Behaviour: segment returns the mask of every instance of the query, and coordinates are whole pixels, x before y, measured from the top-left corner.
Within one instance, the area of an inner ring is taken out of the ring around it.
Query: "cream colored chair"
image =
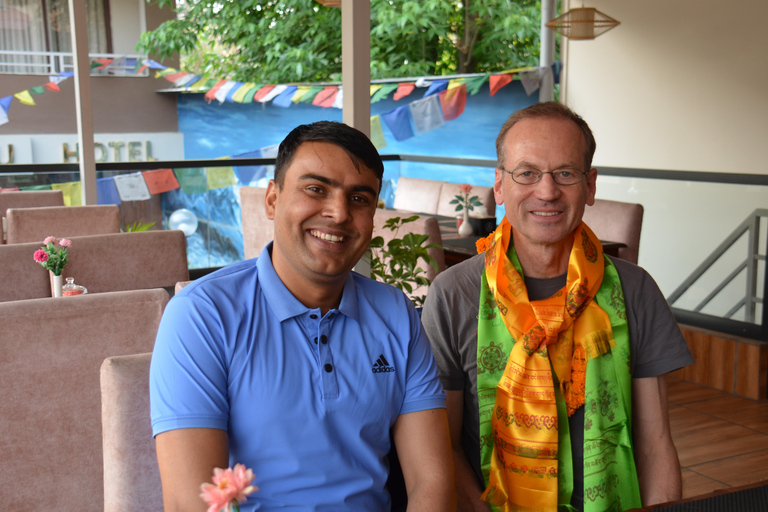
[[[177,282],[189,280],[186,250],[186,240],[183,232],[177,230],[137,232],[71,237],[72,245],[69,251],[69,262],[64,269],[63,277],[74,277],[75,283],[87,287],[89,294],[105,292],[157,288],[173,289]],[[35,251],[41,247],[41,243],[26,243],[0,245],[0,281],[3,285],[0,289],[0,302],[33,298],[51,297],[49,273],[31,258]]]
[[[150,420],[149,373],[151,353],[112,357],[106,359],[101,366],[101,384],[104,485],[104,512],[157,511],[163,510],[162,490]]]
[[[58,207],[12,208],[7,210],[6,232],[8,244],[30,242],[41,242],[47,237],[67,238],[79,236],[116,233],[120,233],[120,211],[118,205],[91,205],[87,206],[62,206]]]
[[[4,489],[2,510],[17,511],[40,509],[62,511],[97,512],[104,510],[104,493],[101,419],[102,413],[99,379],[100,366],[107,357],[151,352],[168,295],[164,290],[154,289],[6,302],[0,304],[0,316],[3,326],[0,330],[0,388],[3,392],[0,408],[0,486]]]
[[[245,259],[257,258],[262,251],[274,238],[274,222],[266,217],[264,204],[265,204],[266,189],[262,188],[245,186],[240,188],[241,208],[241,216],[243,229],[244,255]]]
[[[625,243],[627,247],[619,249],[618,256],[623,259],[635,264],[638,262],[639,246],[644,210],[643,206],[638,204],[596,199],[594,206],[587,206],[584,213],[583,220],[592,230],[600,240]]]
[[[461,194],[459,189],[460,184],[431,180],[412,178],[401,176],[398,180],[394,202],[395,209],[454,217],[459,214],[455,211],[456,205],[449,204],[456,196]],[[476,208],[469,215],[480,218],[495,217],[495,202],[492,187],[473,186],[470,195],[476,195],[482,203],[482,207]]]

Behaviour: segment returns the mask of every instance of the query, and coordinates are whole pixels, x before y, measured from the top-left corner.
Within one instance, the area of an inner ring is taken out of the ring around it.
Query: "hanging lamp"
[[[336,8],[337,7],[341,8],[342,0],[315,0],[326,7]]]
[[[582,8],[574,8],[545,24],[549,28],[565,37],[575,40],[582,40],[593,39],[598,36],[619,25],[620,22],[594,8]]]

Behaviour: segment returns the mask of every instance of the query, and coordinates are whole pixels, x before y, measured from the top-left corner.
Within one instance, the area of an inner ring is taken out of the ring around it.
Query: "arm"
[[[682,494],[681,470],[676,450],[671,435],[669,424],[667,400],[667,383],[665,374],[657,377],[633,379],[632,383],[633,393],[633,432],[636,463],[643,507],[680,499]]]
[[[461,444],[461,435],[463,423],[463,391],[456,391],[446,390],[446,401],[451,444],[454,458],[455,472],[455,485],[458,501],[458,512],[490,512],[489,504],[480,500],[483,490],[478,484],[474,473],[466,457]]]
[[[430,409],[400,415],[393,426],[393,435],[407,490],[409,512],[420,511],[446,512],[456,510],[456,498],[452,484],[453,474],[453,462],[450,453],[448,427],[445,410],[441,409]]]
[[[196,428],[165,431],[156,436],[156,449],[162,484],[164,508],[165,512],[180,512],[207,511],[207,506],[200,496],[202,483],[211,481],[214,468],[226,468],[228,464],[228,440],[226,431],[217,429]]]

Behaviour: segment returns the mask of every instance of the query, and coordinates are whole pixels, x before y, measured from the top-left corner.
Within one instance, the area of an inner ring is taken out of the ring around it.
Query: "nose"
[[[323,211],[323,216],[331,219],[337,224],[343,224],[347,222],[351,219],[351,215],[349,202],[344,194],[336,193],[329,196],[325,203]]]
[[[534,184],[537,198],[546,201],[556,200],[561,194],[560,186],[555,181],[552,172],[547,172],[542,174],[542,176],[538,183]]]

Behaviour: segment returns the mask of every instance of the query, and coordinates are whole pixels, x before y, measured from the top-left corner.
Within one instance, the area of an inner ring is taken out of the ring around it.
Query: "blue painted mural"
[[[207,103],[201,94],[179,94],[178,101],[179,130],[184,136],[185,159],[209,159],[235,156],[277,144],[297,125],[322,120],[342,121],[342,113],[340,109],[316,107],[302,103],[283,108],[269,104]],[[538,95],[527,96],[520,82],[515,80],[491,97],[487,82],[476,95],[468,96],[465,110],[461,116],[434,130],[397,142],[385,123],[381,124],[388,145],[380,150],[381,154],[407,154],[495,159],[495,139],[500,127],[508,116],[516,110],[538,102]],[[164,217],[181,208],[192,210],[198,217],[200,224],[196,233],[187,238],[190,268],[198,268],[220,266],[243,259],[242,228],[240,214],[238,186],[212,190],[202,194],[185,194],[180,189],[163,195]],[[404,162],[387,162],[385,168],[382,196],[390,206],[398,176],[405,176],[486,186],[493,184],[493,169]],[[372,115],[381,114],[421,98],[426,89],[416,89],[411,95],[398,101],[388,98],[371,105]],[[263,180],[250,185],[265,185]]]

